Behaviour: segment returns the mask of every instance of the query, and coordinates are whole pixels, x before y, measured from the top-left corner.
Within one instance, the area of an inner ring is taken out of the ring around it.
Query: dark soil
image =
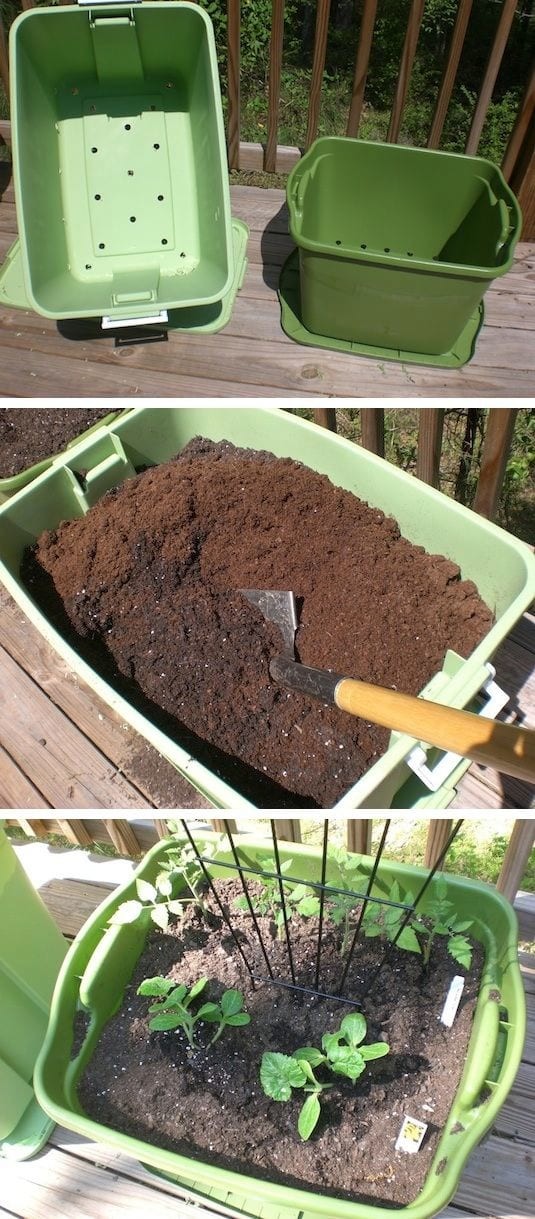
[[[239,592],[240,588],[290,588],[298,595],[300,623],[296,641],[298,657],[306,663],[416,694],[441,667],[447,647],[467,657],[491,627],[492,616],[470,581],[461,581],[458,566],[441,556],[429,555],[403,538],[395,521],[296,461],[197,438],[174,460],[144,472],[104,496],[86,516],[43,534],[23,564],[23,579],[47,613],[89,661],[151,719],[260,807],[332,806],[387,748],[389,732],[275,685],[269,677],[269,660],[281,650],[281,636]]]
[[[371,1063],[356,1084],[333,1075],[334,1088],[323,1096],[321,1118],[309,1142],[301,1142],[296,1123],[303,1098],[296,1094],[284,1104],[265,1097],[259,1079],[259,1065],[265,1049],[289,1054],[302,1045],[321,1046],[322,1033],[336,1029],[349,1008],[334,1000],[300,995],[267,983],[252,990],[248,973],[219,915],[210,915],[210,925],[190,906],[184,921],[166,933],[152,932],[126,991],[121,1009],[105,1027],[78,1089],[82,1108],[99,1122],[163,1148],[247,1174],[330,1195],[402,1206],[414,1200],[422,1187],[463,1071],[484,952],[477,943],[458,1014],[450,1031],[439,1020],[452,976],[466,972],[448,957],[443,939],[436,937],[429,975],[422,974],[421,958],[393,947],[373,990],[362,1002],[367,1024],[366,1042],[384,1040],[391,1046],[389,1056]],[[182,1032],[155,1033],[148,1030],[150,1000],[135,995],[141,980],[160,974],[190,985],[203,975],[211,979],[202,998],[218,1000],[228,986],[240,989],[252,1022],[245,1028],[228,1029],[209,1051],[205,1049],[214,1027],[197,1025],[200,1047],[192,1053]],[[317,941],[317,921],[294,918],[290,928],[295,972],[301,984],[313,986]],[[356,1000],[383,954],[385,945],[376,939],[359,942],[344,994]],[[328,922],[322,941],[320,987],[327,989],[340,981],[339,932]],[[406,1114],[429,1124],[422,1148],[415,1156],[395,1151],[395,1143]],[[286,944],[274,938],[275,930],[268,917],[259,919],[275,977],[290,980]],[[248,916],[231,907],[233,924],[256,971],[265,977],[266,971]],[[239,890],[237,881],[218,885],[228,902]]]
[[[15,476],[45,459],[58,454],[77,436],[97,423],[99,419],[110,413],[109,408],[15,408],[0,408],[0,479]]]

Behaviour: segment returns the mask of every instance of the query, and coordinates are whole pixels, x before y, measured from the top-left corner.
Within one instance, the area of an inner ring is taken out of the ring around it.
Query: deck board
[[[100,334],[98,323],[89,327],[49,321],[29,311],[0,307],[0,395],[16,397],[162,397],[374,397],[532,397],[535,391],[535,243],[519,243],[512,271],[494,281],[486,295],[486,320],[471,363],[456,371],[358,357],[295,344],[281,332],[277,285],[281,266],[292,248],[284,193],[278,190],[231,186],[232,213],[249,224],[248,269],[228,326],[216,335],[185,335],[171,330],[167,342],[146,342],[116,347],[114,336]],[[5,185],[0,204],[0,260],[4,258],[18,231],[12,183],[5,165],[0,165],[0,191]]]
[[[0,587],[0,678],[4,694],[0,704],[0,803],[6,808],[128,809],[167,808],[211,808],[211,804],[186,782],[171,766],[70,670],[35,628],[4,589]],[[511,707],[529,728],[535,726],[535,676],[532,650],[535,624],[528,614],[512,638],[506,640],[494,659],[499,684],[512,696]],[[452,807],[468,809],[493,808],[528,809],[535,794],[534,786],[473,764],[461,780]]]

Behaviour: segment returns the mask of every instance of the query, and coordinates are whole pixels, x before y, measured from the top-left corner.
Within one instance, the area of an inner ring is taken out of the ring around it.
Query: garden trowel
[[[535,782],[535,731],[491,720],[470,712],[463,711],[325,670],[307,666],[295,660],[295,635],[298,625],[295,594],[291,591],[240,589],[241,593],[271,622],[281,630],[283,651],[271,660],[269,668],[271,679],[283,686],[318,699],[326,704],[334,704],[342,710],[392,730],[406,733],[418,740],[527,781]]]

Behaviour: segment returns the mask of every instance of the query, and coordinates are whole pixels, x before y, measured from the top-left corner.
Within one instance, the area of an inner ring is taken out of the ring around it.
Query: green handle
[[[512,226],[512,222],[510,210],[504,199],[500,198],[498,201],[498,206],[500,214],[501,224],[500,232],[496,244],[496,254],[505,245],[506,241],[510,234]]]
[[[474,1024],[474,1041],[477,1045],[478,1053],[472,1057],[461,1085],[463,1108],[470,1109],[475,1105],[495,1063],[500,1027],[500,1012],[499,1003],[488,997],[481,1011],[480,1019]]]

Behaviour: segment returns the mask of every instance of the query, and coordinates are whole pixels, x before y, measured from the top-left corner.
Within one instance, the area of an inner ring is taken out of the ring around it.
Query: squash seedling
[[[197,1047],[195,1040],[195,1027],[200,1022],[217,1025],[214,1035],[206,1047],[207,1050],[218,1040],[227,1026],[240,1026],[248,1024],[251,1018],[249,1014],[243,1010],[243,995],[239,990],[231,989],[224,992],[219,1003],[210,1002],[204,1003],[196,1013],[190,1011],[191,1002],[199,996],[206,986],[208,977],[200,978],[189,990],[185,984],[176,985],[173,981],[159,976],[143,980],[138,988],[137,994],[156,998],[161,1001],[149,1007],[149,1013],[152,1017],[149,1023],[150,1031],[170,1031],[182,1028],[192,1049]]]
[[[320,1098],[322,1092],[332,1087],[332,1083],[319,1081],[314,1074],[314,1068],[322,1067],[336,1074],[343,1075],[354,1083],[365,1070],[367,1062],[388,1055],[390,1047],[384,1042],[362,1045],[367,1029],[366,1018],[360,1013],[349,1013],[342,1021],[337,1032],[324,1034],[322,1038],[322,1050],[309,1046],[296,1049],[291,1056],[273,1052],[264,1052],[260,1069],[260,1078],[265,1094],[274,1100],[283,1101],[290,1099],[293,1088],[302,1088],[308,1095],[301,1109],[298,1121],[298,1131],[303,1141],[307,1140],[313,1132],[321,1113]]]

